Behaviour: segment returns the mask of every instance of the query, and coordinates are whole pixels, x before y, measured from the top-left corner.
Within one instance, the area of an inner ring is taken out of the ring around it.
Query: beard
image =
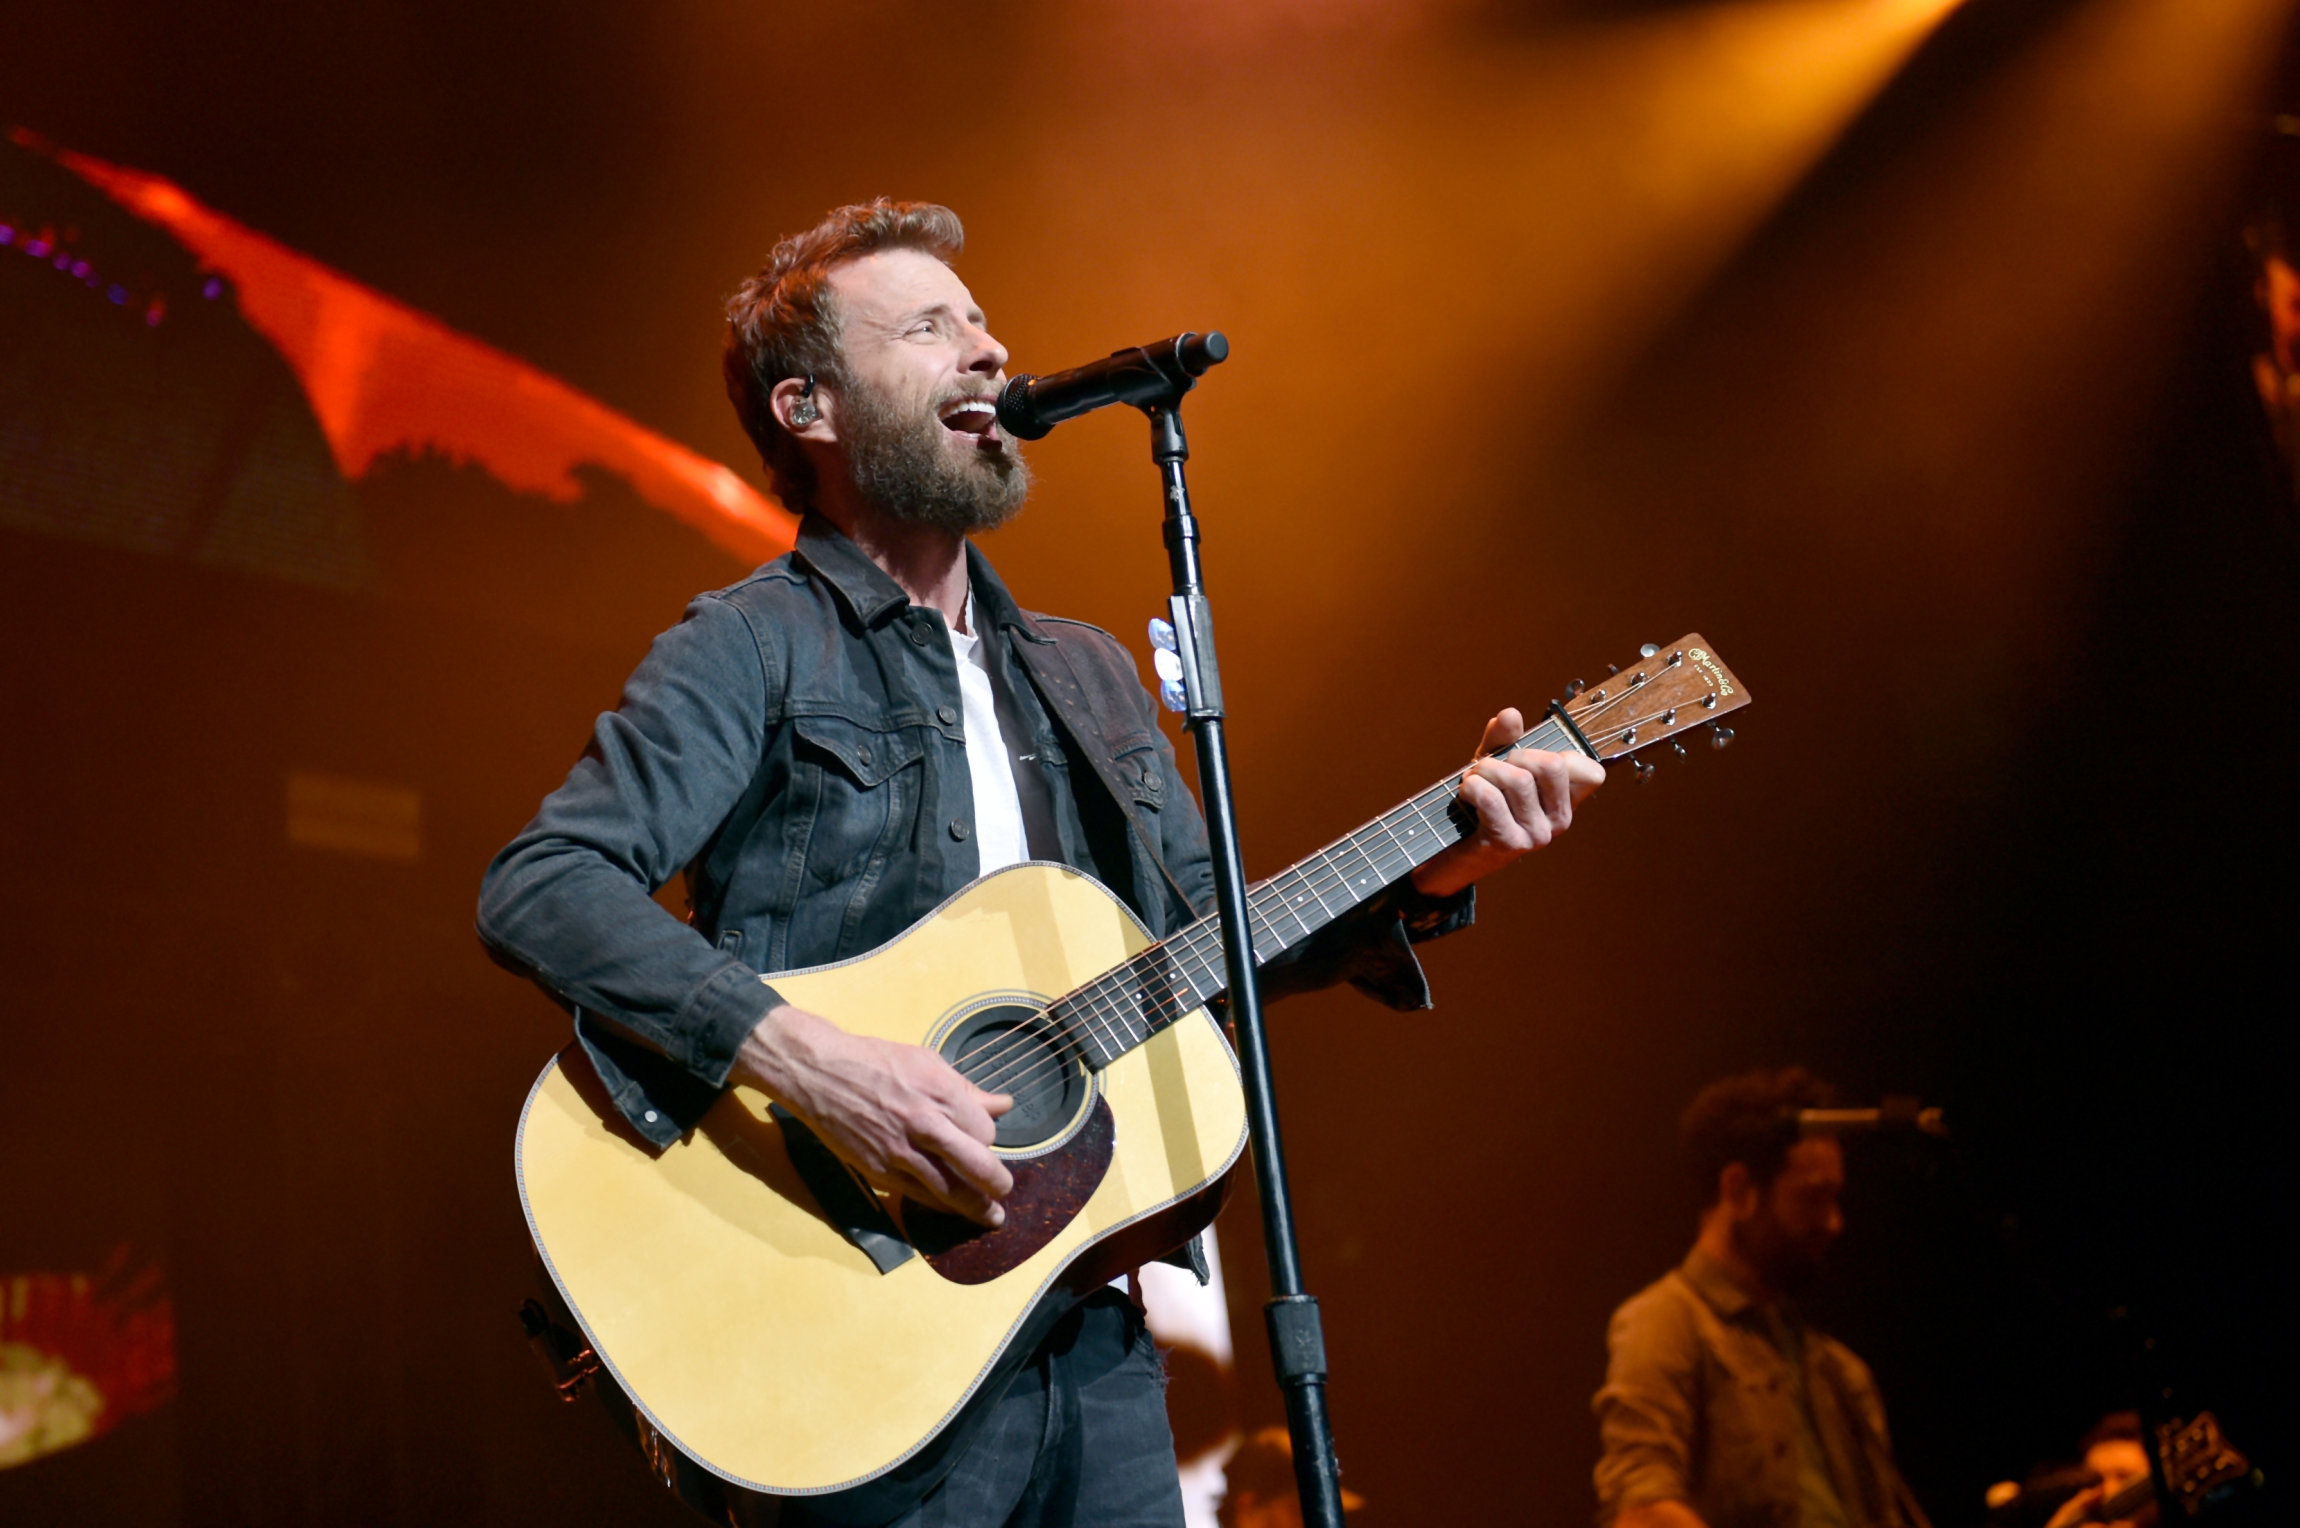
[[[964,393],[954,389],[922,407],[907,407],[866,384],[855,383],[843,389],[840,428],[853,481],[862,500],[891,518],[963,535],[999,528],[1021,510],[1030,489],[1030,474],[1017,443],[1009,438],[999,451],[970,450],[964,458],[954,460],[945,439],[951,433],[938,419],[939,407]]]
[[[1829,1242],[1825,1239],[1799,1238],[1768,1212],[1736,1228],[1736,1248],[1774,1289],[1793,1298],[1806,1295],[1819,1280],[1826,1267]]]

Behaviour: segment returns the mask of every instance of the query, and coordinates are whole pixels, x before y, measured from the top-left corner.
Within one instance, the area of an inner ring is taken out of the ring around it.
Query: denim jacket
[[[826,520],[808,517],[793,552],[690,604],[681,622],[658,638],[567,779],[486,871],[476,925],[487,950],[573,1011],[577,1034],[618,1109],[644,1138],[666,1147],[695,1125],[724,1087],[739,1044],[779,997],[760,975],[838,961],[883,945],[978,875],[958,676],[942,615],[919,605]],[[1212,907],[1213,881],[1203,822],[1126,649],[1100,629],[1018,609],[979,550],[969,546],[970,579],[987,657],[1027,736],[1016,750],[1044,775],[1062,861],[1097,877],[1161,938]],[[1402,883],[1263,969],[1268,996],[1348,979],[1395,1008],[1428,1007],[1429,990],[1409,943],[1463,926],[1474,916],[1470,894],[1430,900]],[[651,895],[683,871],[691,914],[682,924]]]

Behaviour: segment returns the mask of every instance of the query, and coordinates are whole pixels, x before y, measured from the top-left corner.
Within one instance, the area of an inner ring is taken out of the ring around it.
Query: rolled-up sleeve
[[[1603,1450],[1595,1471],[1599,1525],[1610,1524],[1625,1507],[1663,1501],[1692,1501],[1691,1464],[1696,1426],[1700,1352],[1691,1312],[1662,1285],[1631,1299],[1615,1313],[1608,1332],[1609,1364],[1605,1383],[1593,1400]]]
[[[776,665],[754,625],[728,601],[708,594],[691,603],[682,622],[660,637],[627,683],[617,710],[600,716],[582,759],[485,873],[477,915],[478,936],[496,960],[534,980],[565,1006],[602,1021],[693,1077],[698,1097],[723,1088],[738,1046],[777,997],[752,970],[665,910],[652,896],[699,852],[750,783],[759,764]],[[662,1139],[671,1123],[641,1112],[649,1136]]]

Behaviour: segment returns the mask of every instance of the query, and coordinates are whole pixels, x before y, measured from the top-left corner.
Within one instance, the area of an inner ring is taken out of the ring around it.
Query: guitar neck
[[[1475,830],[1476,814],[1460,800],[1456,773],[1333,843],[1247,890],[1248,913],[1256,967],[1264,966],[1306,942],[1332,922],[1360,907]],[[1225,992],[1229,986],[1222,917],[1208,914],[1049,1006],[1049,1012],[1077,1041],[1093,1066],[1104,1066]],[[1525,749],[1590,752],[1573,727],[1554,714],[1493,756],[1504,756]]]
[[[2134,1516],[2156,1498],[2152,1478],[2143,1476],[2103,1500],[2093,1511],[2093,1517],[2102,1522],[2119,1522]]]

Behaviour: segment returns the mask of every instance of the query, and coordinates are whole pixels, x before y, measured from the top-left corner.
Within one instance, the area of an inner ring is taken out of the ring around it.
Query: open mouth
[[[997,428],[995,398],[989,395],[967,395],[946,403],[939,412],[939,420],[951,432],[983,438],[994,436]]]

